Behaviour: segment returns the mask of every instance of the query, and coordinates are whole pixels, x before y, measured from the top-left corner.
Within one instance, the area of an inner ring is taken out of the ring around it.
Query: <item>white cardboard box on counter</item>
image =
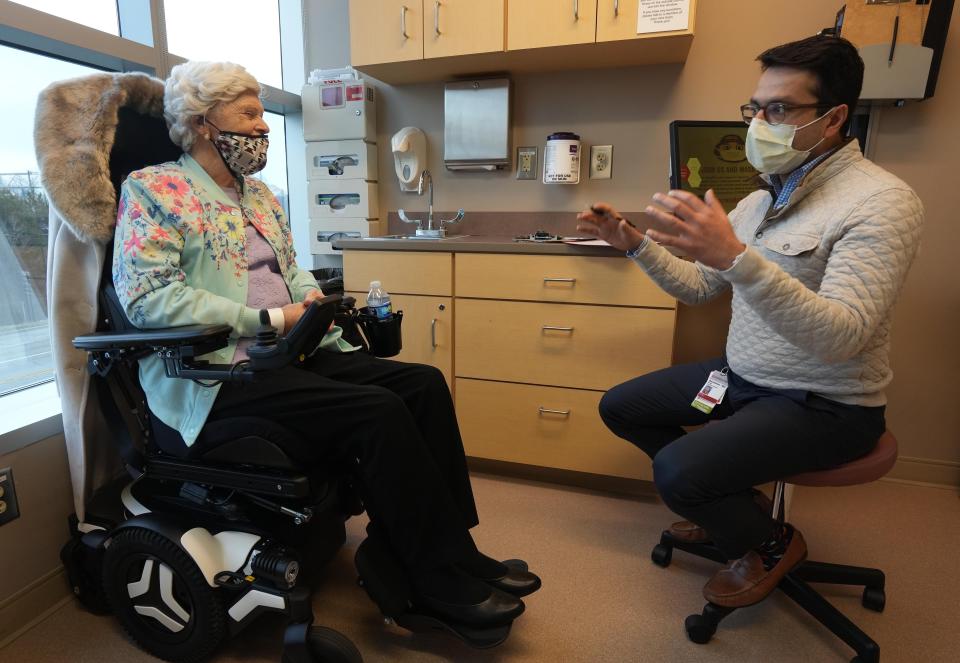
[[[376,145],[360,140],[348,141],[319,141],[306,143],[307,173],[308,180],[340,180],[355,179],[377,181],[378,176]]]
[[[376,183],[360,180],[310,180],[308,184],[308,214],[310,218],[349,218],[376,219],[379,215],[378,193]]]
[[[331,242],[336,239],[353,238],[376,237],[381,235],[381,221],[355,218],[321,219],[314,218],[309,221],[311,253],[316,255],[329,254],[338,254],[342,253],[333,249]]]

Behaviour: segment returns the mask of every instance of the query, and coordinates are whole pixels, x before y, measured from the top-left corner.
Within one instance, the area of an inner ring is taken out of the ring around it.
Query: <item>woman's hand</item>
[[[306,295],[303,302],[304,306],[309,305],[312,301],[323,298],[325,296],[323,292],[319,289],[311,289]]]
[[[599,202],[592,205],[590,209],[579,213],[577,217],[578,221],[577,230],[606,241],[612,246],[623,251],[631,251],[637,248],[644,240],[644,235],[607,203]]]
[[[325,294],[319,289],[311,289],[307,294],[303,302],[303,307],[305,308],[309,306],[312,302],[318,299],[325,297]],[[329,332],[335,326],[335,322],[331,322],[331,323],[327,331]]]
[[[284,318],[284,334],[289,333],[303,315],[309,302],[305,300],[304,302],[293,303],[283,306],[282,310]]]

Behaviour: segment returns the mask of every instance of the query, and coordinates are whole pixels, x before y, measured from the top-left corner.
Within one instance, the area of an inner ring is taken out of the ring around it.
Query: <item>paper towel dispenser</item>
[[[451,170],[492,170],[511,167],[510,128],[510,80],[505,78],[464,80],[445,84],[444,105],[444,159],[446,167]]]

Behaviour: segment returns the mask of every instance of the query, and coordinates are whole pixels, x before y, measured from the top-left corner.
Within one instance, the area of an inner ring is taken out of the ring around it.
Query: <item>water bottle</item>
[[[392,313],[392,307],[389,295],[382,287],[380,281],[372,281],[370,284],[370,290],[367,296],[367,305],[371,313],[378,319],[385,319],[390,317]]]

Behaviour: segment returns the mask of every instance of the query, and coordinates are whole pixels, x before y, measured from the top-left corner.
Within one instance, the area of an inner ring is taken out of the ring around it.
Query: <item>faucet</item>
[[[428,206],[426,224],[426,228],[422,228],[422,220],[408,218],[403,209],[398,209],[398,215],[403,222],[417,224],[416,235],[423,237],[443,237],[447,233],[444,224],[451,225],[463,219],[464,211],[461,207],[454,218],[439,220],[438,227],[433,228],[433,194],[434,190],[432,176],[429,170],[424,169],[419,178],[417,190],[418,195],[423,195],[424,181],[426,180],[427,184]]]
[[[427,231],[433,230],[432,226],[433,216],[433,185],[432,176],[429,170],[424,169],[419,178],[417,191],[418,195],[423,195],[423,190],[424,180],[427,179],[428,193],[428,202]]]

